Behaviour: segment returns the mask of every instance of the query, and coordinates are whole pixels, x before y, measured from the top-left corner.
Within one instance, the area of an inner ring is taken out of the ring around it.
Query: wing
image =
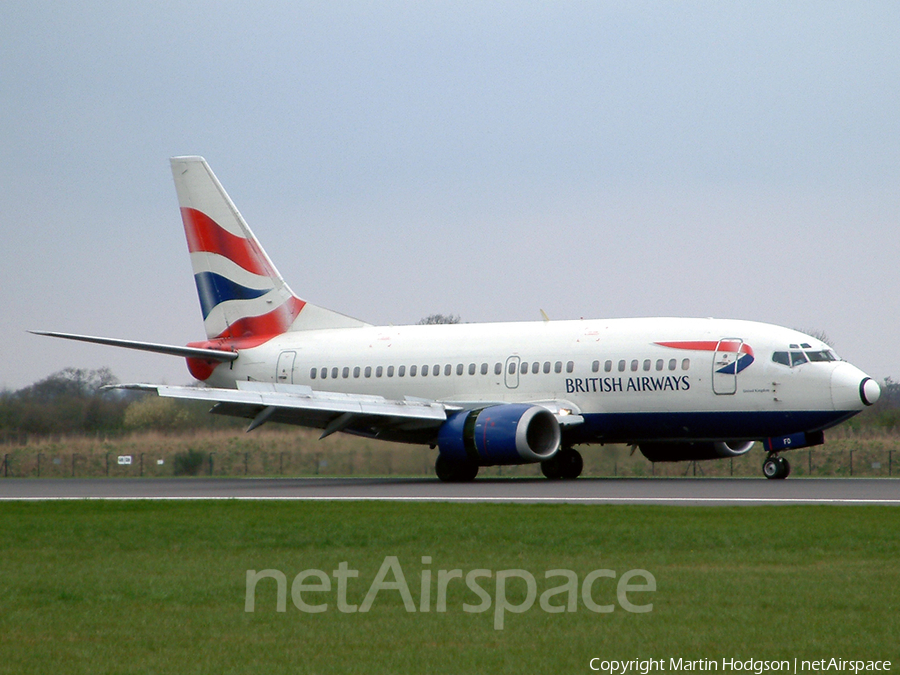
[[[113,388],[152,390],[165,397],[213,402],[212,413],[246,418],[252,420],[247,431],[251,431],[268,421],[272,421],[322,429],[322,438],[339,431],[388,440],[417,443],[430,443],[436,436],[437,430],[446,419],[449,412],[460,408],[431,401],[415,399],[391,400],[378,396],[321,392],[306,386],[250,382],[238,382],[238,389],[204,388],[161,385],[114,385]]]
[[[247,432],[269,421],[322,429],[321,439],[340,431],[362,436],[409,443],[432,444],[436,442],[437,432],[449,414],[463,410],[499,405],[504,402],[474,401],[470,403],[448,403],[408,397],[403,400],[392,400],[379,396],[316,391],[307,386],[252,382],[237,382],[238,389],[139,384],[113,385],[107,388],[131,389],[157,392],[162,397],[204,401],[214,404],[211,413],[251,419]],[[584,420],[577,408],[567,401],[533,401],[551,411],[562,427],[581,425]]]

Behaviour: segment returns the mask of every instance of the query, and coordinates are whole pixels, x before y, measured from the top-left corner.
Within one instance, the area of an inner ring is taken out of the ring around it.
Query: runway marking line
[[[676,497],[467,497],[463,496],[439,497],[402,496],[398,497],[378,496],[363,497],[349,496],[90,496],[10,497],[0,496],[0,501],[212,501],[351,501],[412,502],[471,502],[494,503],[597,503],[623,502],[644,503],[724,503],[789,504],[873,504],[900,505],[900,499],[830,498],[750,498]]]

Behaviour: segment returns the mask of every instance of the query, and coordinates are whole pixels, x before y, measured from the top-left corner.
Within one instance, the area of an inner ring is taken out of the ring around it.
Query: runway
[[[433,478],[137,478],[32,479],[0,478],[0,501],[75,500],[299,500],[496,503],[642,504],[715,506],[736,505],[833,504],[859,505],[872,504],[900,506],[900,480],[825,478],[770,480],[759,478],[728,479],[724,478],[622,478],[616,479],[582,478],[571,481],[550,481],[543,479],[484,479],[462,484],[442,483]]]

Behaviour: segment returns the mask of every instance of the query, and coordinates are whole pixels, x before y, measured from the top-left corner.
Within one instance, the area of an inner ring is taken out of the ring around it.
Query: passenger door
[[[737,390],[737,364],[743,340],[735,338],[721,339],[717,345],[713,361],[713,372],[712,376],[714,393],[718,395],[734,395]]]
[[[293,369],[296,356],[296,352],[292,351],[284,351],[279,355],[276,370],[276,383],[281,384],[293,384]]]

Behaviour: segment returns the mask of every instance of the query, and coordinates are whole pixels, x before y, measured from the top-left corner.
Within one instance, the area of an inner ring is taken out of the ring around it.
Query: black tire
[[[782,465],[782,472],[781,479],[787,478],[790,474],[791,470],[791,466],[787,459],[783,457],[778,457]]]
[[[478,464],[467,463],[457,465],[457,480],[460,482],[470,482],[474,480],[478,474],[479,468]]]
[[[455,472],[453,463],[448,460],[444,456],[439,454],[435,463],[435,471],[438,478],[443,482],[454,482]]]
[[[438,478],[443,482],[469,482],[475,479],[479,469],[478,465],[467,462],[464,463],[454,462],[439,454],[435,463],[435,471]]]
[[[790,474],[790,464],[785,458],[777,456],[768,456],[763,464],[763,473],[767,479],[784,479]]]
[[[575,479],[579,477],[583,469],[584,464],[583,459],[579,452],[571,448],[562,448],[556,456],[558,459],[558,465],[560,469],[560,477],[564,479]]]
[[[562,467],[558,459],[559,453],[558,453],[551,458],[542,462],[541,463],[541,471],[545,477],[551,480],[556,480],[562,478]]]

